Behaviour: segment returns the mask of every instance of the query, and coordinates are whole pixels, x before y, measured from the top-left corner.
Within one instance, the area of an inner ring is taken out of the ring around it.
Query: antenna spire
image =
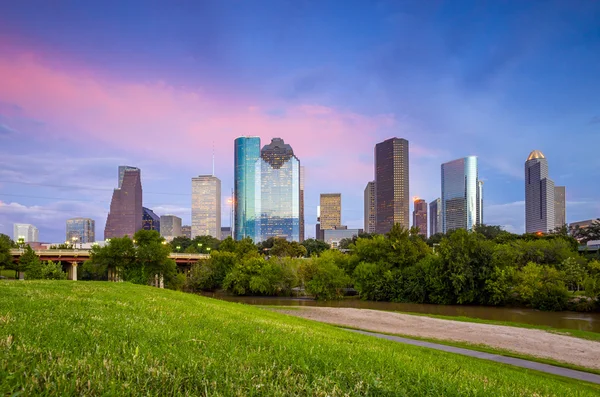
[[[214,146],[214,142],[213,140],[212,155],[212,175],[214,178],[215,174],[215,157]]]

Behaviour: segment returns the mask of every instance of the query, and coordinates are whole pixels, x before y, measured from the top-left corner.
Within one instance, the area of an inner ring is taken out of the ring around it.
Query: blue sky
[[[524,230],[523,164],[530,151],[537,148],[546,155],[555,184],[567,186],[567,221],[600,217],[600,158],[597,154],[600,141],[600,3],[589,1],[412,2],[408,1],[258,1],[227,0],[192,2],[66,2],[20,1],[0,4],[0,233],[11,234],[14,221],[38,225],[42,241],[62,241],[67,217],[94,217],[101,237],[120,163],[141,167],[145,204],[158,214],[175,213],[190,223],[191,177],[210,172],[213,142],[216,156],[216,175],[222,180],[224,197],[231,190],[233,178],[233,138],[243,135],[259,135],[264,145],[277,136],[291,144],[306,170],[306,233],[313,234],[319,193],[342,192],[344,223],[351,227],[362,227],[363,189],[373,177],[373,146],[394,135],[410,141],[410,194],[431,201],[440,195],[440,163],[469,155],[479,155],[480,177],[485,180],[484,221],[518,233]],[[223,205],[223,224],[230,222],[227,205]]]

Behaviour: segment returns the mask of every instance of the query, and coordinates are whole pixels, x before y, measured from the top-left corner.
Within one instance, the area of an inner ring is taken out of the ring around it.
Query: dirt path
[[[591,341],[568,336],[555,334],[541,330],[495,325],[463,322],[366,309],[314,307],[304,307],[297,310],[277,310],[278,312],[332,324],[353,327],[376,332],[392,333],[404,335],[480,344],[538,357],[551,359],[589,368],[600,369],[600,342]]]

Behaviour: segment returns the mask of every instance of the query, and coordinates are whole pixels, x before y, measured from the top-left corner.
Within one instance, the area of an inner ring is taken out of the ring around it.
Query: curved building
[[[555,189],[554,182],[549,178],[548,165],[547,161],[542,152],[538,150],[534,150],[529,155],[525,163],[525,214],[526,220],[525,225],[526,233],[536,233],[538,232],[547,233],[554,229],[555,215],[554,210],[555,202],[554,197]]]
[[[483,187],[478,178],[478,164],[476,155],[463,158],[442,164],[441,169],[441,175],[442,193],[441,202],[442,232],[447,234],[450,230],[459,229],[463,229],[470,230],[483,223]]]

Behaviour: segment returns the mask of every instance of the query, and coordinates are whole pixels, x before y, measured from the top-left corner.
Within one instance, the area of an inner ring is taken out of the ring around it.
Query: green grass
[[[250,306],[215,300],[199,296],[122,283],[55,281],[0,282],[0,395],[24,394],[71,395],[150,395],[285,396],[304,395],[319,396],[366,395],[433,396],[597,396],[600,392],[599,386],[496,363],[355,334],[329,325],[292,317]]]
[[[0,276],[3,276],[9,279],[14,279],[15,277],[15,271],[13,270],[5,269],[1,269],[0,272]]]

